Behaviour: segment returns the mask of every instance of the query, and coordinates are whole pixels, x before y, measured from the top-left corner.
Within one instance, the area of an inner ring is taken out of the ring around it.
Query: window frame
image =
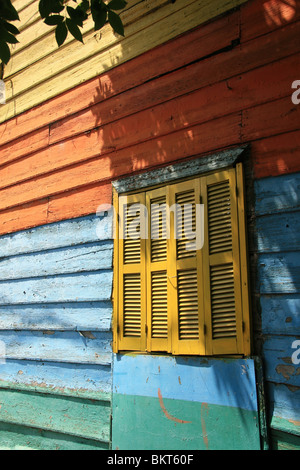
[[[119,297],[120,277],[119,255],[120,243],[115,240],[114,259],[113,319],[113,349],[115,353],[122,352],[127,353],[131,351],[146,354],[161,353],[159,354],[186,355],[210,356],[221,355],[249,356],[251,352],[250,297],[249,290],[248,256],[246,224],[244,184],[238,183],[244,180],[244,174],[243,165],[237,161],[246,148],[234,150],[230,155],[235,161],[225,167],[221,164],[212,170],[197,172],[192,171],[188,176],[176,177],[170,179],[166,178],[163,182],[153,185],[148,182],[153,180],[153,172],[149,172],[149,178],[144,179],[144,184],[138,183],[134,189],[130,176],[128,179],[130,190],[126,192],[126,185],[122,179],[121,186],[113,183],[113,198],[115,213],[119,214],[119,198],[125,195],[130,196],[142,193],[149,194],[155,191],[158,195],[162,187],[172,188],[176,185],[188,184],[190,180],[194,180],[198,178],[208,178],[220,172],[235,169],[238,208],[236,216],[238,221],[238,236],[240,263],[241,288],[242,322],[241,327],[243,344],[240,349],[241,353],[236,354],[228,353],[226,349],[218,348],[216,353],[213,347],[208,348],[204,338],[207,333],[207,318],[199,314],[199,330],[200,334],[197,353],[193,347],[190,352],[185,348],[180,347],[180,341],[174,341],[179,329],[173,328],[168,335],[168,342],[172,341],[172,347],[166,347],[161,351],[159,347],[151,347],[151,340],[147,339],[147,334],[151,324],[148,317],[145,322],[145,328],[142,342],[145,348],[120,349],[119,344],[120,327],[119,316],[120,301]],[[145,270],[145,278],[148,285],[147,293],[149,297],[149,275]],[[117,217],[115,228],[117,235],[119,228],[119,217]],[[197,257],[203,257],[203,250],[198,250]],[[197,284],[201,287],[206,285],[203,279]],[[149,244],[149,239],[144,241]],[[200,271],[202,271],[203,261]],[[198,297],[201,298],[201,292]],[[145,251],[149,253],[149,249]]]

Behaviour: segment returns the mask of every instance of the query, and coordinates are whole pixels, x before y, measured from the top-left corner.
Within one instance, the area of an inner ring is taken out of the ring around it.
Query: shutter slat
[[[190,339],[199,339],[199,330],[198,307],[198,292],[197,273],[197,269],[191,269],[193,270],[181,271],[178,272],[178,312],[179,334],[179,340]]]
[[[132,274],[124,274],[124,286],[123,290],[124,296],[124,337],[137,336],[141,336],[141,283],[140,274],[136,273]]]
[[[177,225],[181,222],[181,226],[177,227],[178,238],[177,241],[177,260],[192,257],[196,255],[196,250],[187,250],[186,244],[192,241],[185,237],[185,232],[190,231],[195,232],[196,228],[195,203],[195,195],[194,191],[188,191],[181,193],[176,193],[176,204],[179,206],[176,211],[176,215]],[[190,214],[184,206],[188,204],[192,206],[192,211]]]
[[[151,298],[152,302],[151,311],[151,322],[152,338],[168,338],[168,327],[167,304],[167,271],[162,272],[152,272],[151,277]]]
[[[232,250],[232,238],[231,215],[230,186],[229,181],[225,180],[218,184],[209,186],[207,188],[208,219],[209,247],[210,254],[213,254]]]

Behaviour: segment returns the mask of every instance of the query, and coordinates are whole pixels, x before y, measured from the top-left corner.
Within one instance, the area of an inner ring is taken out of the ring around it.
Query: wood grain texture
[[[112,335],[111,330],[112,256],[111,223],[107,218],[94,216],[53,224],[44,225],[34,229],[1,237],[0,270],[0,290],[2,294],[0,310],[0,341],[5,350],[0,369],[0,436],[3,429],[8,429],[8,433],[13,433],[15,443],[22,442],[22,433],[28,433],[28,427],[57,434],[46,436],[45,447],[53,445],[53,439],[64,442],[62,448],[108,448],[110,439],[110,409],[112,353],[111,348]],[[7,437],[1,444],[13,445]],[[93,296],[93,301],[86,301],[89,296]],[[30,448],[29,440],[24,447]]]
[[[222,2],[215,0],[209,3],[202,0],[193,1],[179,0],[173,4],[166,4],[164,0],[160,2],[154,0],[146,5],[142,2],[143,7],[138,17],[129,22],[126,29],[126,37],[122,40],[115,36],[107,25],[108,33],[104,30],[103,35],[108,37],[99,45],[105,49],[97,53],[98,45],[93,32],[89,42],[88,37],[84,46],[80,45],[73,41],[54,53],[55,61],[51,62],[50,69],[47,55],[44,59],[38,58],[38,64],[34,64],[11,77],[7,76],[7,97],[8,103],[2,115],[2,121],[22,112],[97,75],[105,70],[127,61],[175,37],[180,34],[209,20],[243,3],[246,0],[227,0]],[[47,50],[47,47],[40,47],[38,51]],[[133,6],[129,11],[135,11]],[[34,73],[37,66],[38,73]],[[69,57],[67,63],[65,57]],[[155,4],[159,3],[160,8]]]

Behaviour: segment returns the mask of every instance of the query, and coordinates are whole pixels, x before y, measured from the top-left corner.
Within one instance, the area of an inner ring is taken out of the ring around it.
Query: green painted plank
[[[272,450],[300,450],[300,438],[299,436],[295,436],[290,434],[275,430],[271,430],[272,446]]]
[[[105,442],[109,442],[110,438],[110,412],[111,408],[109,403],[77,398],[28,392],[13,390],[0,389],[0,421],[13,424],[17,424],[85,438]]]
[[[56,450],[67,451],[98,450],[109,450],[109,444],[97,441],[85,439],[37,429],[0,422],[0,451],[12,451],[35,450],[41,451],[44,450],[52,451]]]
[[[260,450],[259,425],[259,420],[257,412],[234,407],[179,400],[127,395],[113,394],[113,413],[112,448],[123,450]]]

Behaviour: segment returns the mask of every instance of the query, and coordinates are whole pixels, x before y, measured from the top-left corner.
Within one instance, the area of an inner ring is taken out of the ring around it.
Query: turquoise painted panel
[[[127,450],[164,450],[168,451],[191,450],[260,450],[260,444],[257,413],[242,409],[205,403],[168,399],[161,399],[148,397],[114,394],[113,403],[113,420],[112,449]]]
[[[114,359],[113,380],[113,406],[112,449],[132,449],[171,450],[208,449],[212,450],[223,449],[260,449],[260,438],[254,361],[250,359],[219,359],[133,355],[116,355]]]
[[[114,393],[128,395],[157,397],[159,388],[165,398],[208,403],[241,408],[251,410],[257,410],[256,384],[254,364],[253,359],[213,359],[197,357],[186,357],[127,355],[115,355],[114,360],[113,387]]]

